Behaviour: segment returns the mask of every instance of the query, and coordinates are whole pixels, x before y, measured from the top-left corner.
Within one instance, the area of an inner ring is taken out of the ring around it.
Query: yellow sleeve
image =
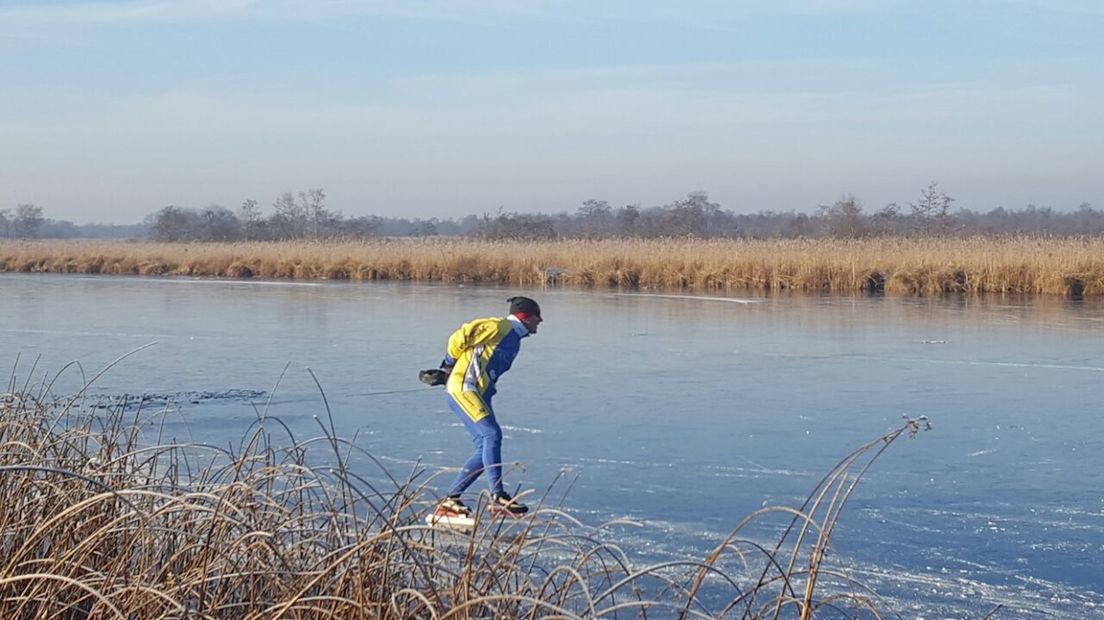
[[[501,319],[491,318],[477,319],[463,325],[449,337],[447,352],[449,357],[454,360],[458,359],[464,351],[493,341],[499,330],[498,325]]]

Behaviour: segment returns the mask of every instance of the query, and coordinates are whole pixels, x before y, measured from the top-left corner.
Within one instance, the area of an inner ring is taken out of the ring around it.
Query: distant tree
[[[922,231],[928,233],[945,234],[950,232],[952,225],[952,216],[950,210],[951,204],[955,200],[940,190],[937,183],[933,181],[925,189],[921,190],[921,199],[916,203],[909,203],[913,216],[919,224]]]
[[[566,211],[562,211],[549,216],[541,215],[552,228],[552,238],[579,238],[582,234],[581,221],[577,215],[567,213]]]
[[[0,232],[3,238],[11,238],[14,232],[11,219],[11,209],[0,209]]]
[[[296,203],[294,194],[289,191],[281,193],[274,202],[273,207],[275,212],[271,219],[270,224],[274,234],[281,239],[297,239],[305,236],[307,219],[306,210]]]
[[[779,214],[783,219],[777,233],[780,236],[792,238],[801,238],[810,236],[813,231],[813,225],[810,217],[804,213],[791,213],[787,214]],[[766,236],[774,236],[773,234]]]
[[[823,205],[819,206],[820,215],[825,218],[829,236],[843,238],[854,238],[866,236],[867,232],[867,227],[861,203],[851,194],[847,194],[831,205]]]
[[[637,224],[640,214],[640,210],[639,205],[630,204],[618,209],[614,216],[617,234],[624,237],[632,237],[637,235]]]
[[[523,214],[515,212],[507,212],[500,208],[495,217],[484,214],[477,234],[480,238],[495,240],[507,239],[536,240],[554,239],[557,235],[552,220],[547,215],[539,214]]]
[[[330,215],[325,209],[325,191],[321,188],[313,188],[305,192],[298,192],[299,200],[297,206],[300,215],[310,227],[310,236],[315,239],[319,238],[320,229],[324,231],[326,222],[330,219]]]
[[[199,212],[199,222],[198,239],[206,241],[216,241],[225,242],[239,240],[241,232],[241,228],[239,220],[230,210],[218,205],[211,205]]]
[[[1094,210],[1089,202],[1080,203],[1078,209],[1073,213],[1071,226],[1077,234],[1090,235],[1099,235],[1104,233],[1104,211]]]
[[[723,210],[718,207],[711,214],[707,223],[709,235],[715,237],[735,238],[741,236],[742,232],[737,218],[735,214],[729,211]]]
[[[200,210],[169,206],[146,218],[144,226],[121,227],[81,225],[44,219],[35,236],[84,236],[115,237],[149,235],[160,240],[228,240],[239,238],[274,240],[280,239],[391,236],[469,235],[489,239],[603,238],[613,236],[647,238],[682,235],[706,238],[727,237],[752,238],[813,238],[826,235],[841,237],[923,233],[1087,235],[1104,235],[1104,213],[1085,202],[1071,212],[1029,205],[1017,211],[1000,207],[984,213],[961,209],[951,212],[954,201],[933,182],[921,191],[920,200],[902,207],[893,202],[869,215],[855,197],[847,193],[831,205],[820,206],[816,214],[764,211],[737,214],[723,209],[703,192],[691,192],[684,198],[659,206],[642,207],[637,203],[614,209],[606,200],[589,199],[575,210],[549,214],[508,212],[500,208],[496,214],[470,215],[457,219],[385,218],[373,215],[348,218],[325,207],[325,193],[321,188],[300,192],[284,192],[274,201],[275,214],[265,220],[255,200],[246,200],[234,213],[215,205]],[[0,237],[17,235],[16,216],[8,209],[0,210]]]
[[[670,224],[669,209],[661,207],[650,207],[640,209],[635,220],[635,237],[648,238],[662,237],[667,235],[671,235]]]
[[[437,218],[431,218],[428,220],[415,220],[412,235],[417,237],[438,236]]]
[[[64,220],[57,221],[50,219],[45,219],[42,225],[39,229],[39,236],[42,238],[76,238],[82,236],[82,229],[70,221]]]
[[[473,235],[477,234],[482,220],[481,216],[474,214],[470,214],[463,217],[456,226],[456,232],[467,235]],[[444,228],[443,223],[439,222],[437,226],[440,231]]]
[[[698,191],[689,193],[686,198],[677,201],[667,206],[668,216],[668,230],[663,234],[694,236],[702,237],[711,236],[712,229],[711,225],[720,209],[719,205],[709,201],[708,196],[705,192]]]
[[[384,220],[378,216],[372,215],[351,218],[347,219],[342,222],[339,230],[341,235],[353,238],[377,236],[383,224]]]
[[[889,203],[875,212],[871,218],[871,233],[878,235],[889,235],[899,232],[902,219],[900,207],[897,203]]]
[[[238,212],[238,219],[240,223],[243,237],[247,240],[253,240],[258,238],[263,219],[257,201],[252,199],[246,199],[240,206]]]
[[[200,225],[198,214],[193,210],[170,205],[163,208],[150,217],[152,233],[155,240],[169,242],[182,241],[196,238]]]
[[[46,218],[39,230],[39,238],[54,238],[69,239],[73,238],[100,239],[130,239],[145,238],[150,236],[150,226],[143,224],[131,224],[127,225],[109,224],[83,224],[79,225],[67,220],[55,220]]]
[[[13,223],[15,235],[21,238],[32,238],[37,236],[40,227],[44,221],[42,208],[31,204],[17,204]]]
[[[602,238],[607,237],[613,232],[614,224],[612,209],[608,202],[604,200],[587,199],[578,209],[577,216],[580,222],[580,235],[584,238]]]

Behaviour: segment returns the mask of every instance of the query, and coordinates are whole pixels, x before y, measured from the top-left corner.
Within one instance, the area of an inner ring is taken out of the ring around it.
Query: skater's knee
[[[500,426],[492,420],[485,420],[478,425],[481,437],[484,442],[500,443],[502,438],[502,432]]]

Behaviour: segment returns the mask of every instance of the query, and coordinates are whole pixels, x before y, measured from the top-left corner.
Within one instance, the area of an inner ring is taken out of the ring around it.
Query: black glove
[[[446,385],[451,371],[451,367],[441,367],[443,368],[422,370],[417,374],[420,381],[430,386]]]

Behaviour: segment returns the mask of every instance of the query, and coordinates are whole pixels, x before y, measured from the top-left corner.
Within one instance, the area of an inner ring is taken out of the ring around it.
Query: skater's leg
[[[501,480],[502,474],[502,459],[501,455],[502,431],[493,414],[481,420],[477,424],[482,434],[482,461],[488,477],[489,490],[494,494],[501,492],[503,488]]]
[[[479,476],[483,470],[484,441],[482,435],[474,435],[473,440],[475,448],[473,453],[463,465],[457,477],[447,493],[450,496],[458,496],[472,484]]]
[[[469,487],[485,469],[488,473],[489,485],[492,492],[501,491],[501,448],[502,434],[489,402],[485,401],[473,392],[463,392],[458,394],[449,394],[448,400],[450,407],[462,422],[472,438],[475,450],[463,466],[456,480],[448,492],[449,496],[458,495]]]

